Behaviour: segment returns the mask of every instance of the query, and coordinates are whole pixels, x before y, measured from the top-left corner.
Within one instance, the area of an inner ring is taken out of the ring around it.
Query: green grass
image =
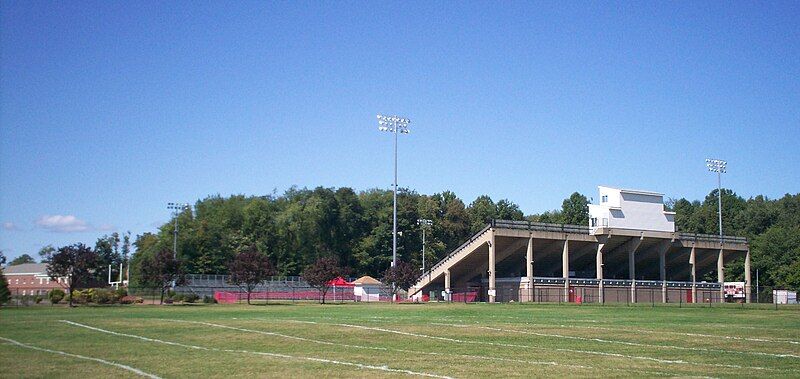
[[[300,303],[259,306],[233,305],[68,307],[36,307],[0,309],[0,336],[31,346],[117,363],[160,377],[405,377],[420,374],[454,377],[508,377],[512,376],[605,377],[707,376],[716,377],[800,377],[800,308],[788,307],[780,310],[731,307],[694,308],[519,304],[359,304],[321,305]],[[138,374],[119,366],[22,347],[0,339],[0,377],[134,377]],[[126,334],[117,336],[104,331]]]

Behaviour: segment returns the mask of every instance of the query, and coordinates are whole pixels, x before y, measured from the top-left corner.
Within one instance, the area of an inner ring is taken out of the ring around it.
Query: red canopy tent
[[[329,286],[344,287],[354,287],[354,284],[346,281],[343,277],[339,277],[337,278],[332,280],[327,283]]]

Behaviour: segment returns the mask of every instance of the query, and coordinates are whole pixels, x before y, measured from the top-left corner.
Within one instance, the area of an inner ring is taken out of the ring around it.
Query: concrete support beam
[[[448,268],[445,272],[445,301],[450,301],[451,297],[451,274],[449,269]]]
[[[491,229],[490,234],[488,258],[488,267],[489,281],[488,296],[490,304],[496,302],[496,279],[495,254],[496,248],[495,233],[494,229]]]
[[[565,239],[563,246],[562,257],[562,272],[564,280],[564,302],[569,302],[569,240]]]
[[[636,297],[635,274],[636,271],[635,266],[635,254],[642,241],[644,237],[634,239],[629,242],[628,250],[629,272],[629,278],[631,281],[631,303],[636,303]]]
[[[527,301],[533,301],[534,287],[534,281],[533,276],[534,270],[533,247],[533,237],[531,236],[528,241],[526,253],[526,275],[528,282],[527,295]]]
[[[599,242],[596,255],[596,277],[599,281],[598,294],[598,298],[600,304],[604,303],[604,299],[603,266],[603,251],[605,244]]]
[[[745,256],[744,268],[745,282],[746,303],[750,303],[752,300],[752,294],[751,292],[752,288],[751,265],[750,250],[748,249]]]
[[[725,295],[724,286],[725,277],[724,272],[724,249],[720,248],[718,255],[717,264],[718,282],[720,285],[720,303],[724,302]]]
[[[667,304],[666,267],[666,254],[670,246],[670,242],[666,241],[660,243],[658,247],[660,280],[662,281],[662,302]]]
[[[691,268],[691,279],[692,283],[691,292],[692,303],[697,303],[697,298],[696,275],[696,248],[693,246],[690,253],[690,257],[689,261]]]

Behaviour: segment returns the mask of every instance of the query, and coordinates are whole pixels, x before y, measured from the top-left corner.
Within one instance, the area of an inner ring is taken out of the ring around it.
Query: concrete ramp
[[[488,225],[474,235],[466,242],[454,250],[444,258],[437,263],[421,276],[415,285],[410,288],[408,292],[409,297],[413,296],[431,283],[443,277],[452,266],[460,262],[482,246],[490,241],[490,229],[491,225]]]

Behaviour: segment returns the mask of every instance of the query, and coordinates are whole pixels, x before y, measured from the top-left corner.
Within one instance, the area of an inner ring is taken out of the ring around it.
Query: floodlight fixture
[[[718,215],[719,231],[720,243],[722,247],[723,241],[722,213],[721,206],[722,197],[721,188],[721,174],[726,172],[727,164],[726,160],[709,158],[710,159],[706,159],[706,166],[710,172],[716,172],[718,176]]]

